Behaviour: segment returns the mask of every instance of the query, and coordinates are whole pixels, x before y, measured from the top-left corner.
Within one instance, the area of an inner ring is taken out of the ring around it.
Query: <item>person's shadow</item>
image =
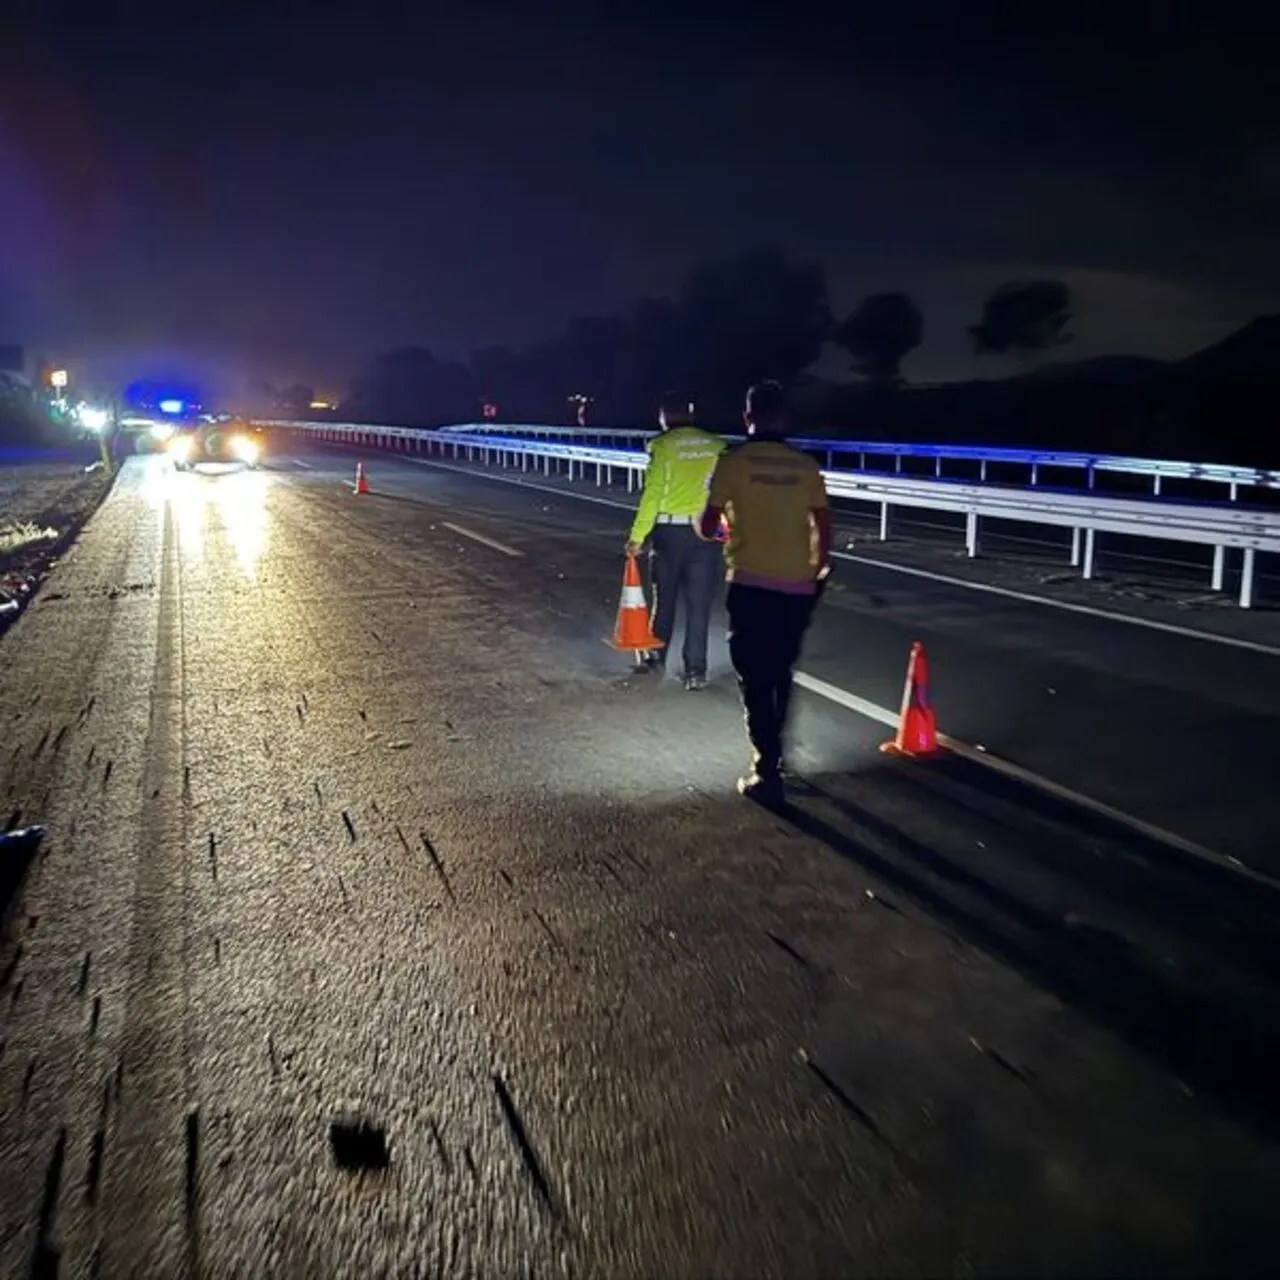
[[[940,786],[956,802],[1017,829],[1020,809],[1029,821],[1027,838],[1018,840],[1017,874],[997,883],[982,864],[968,861],[954,849],[933,848],[867,808],[849,794],[873,774],[789,780],[790,800],[772,811],[816,841],[867,870],[944,925],[1113,1032],[1225,1108],[1280,1137],[1280,889],[1244,879],[1226,869],[1191,863],[1131,832],[990,777],[964,762],[945,759],[907,770],[887,765],[896,786],[920,791],[924,800]],[[1054,883],[1075,886],[1082,901],[1106,900],[1106,918],[1133,922],[1124,934],[1043,907],[1011,886],[1041,872]],[[1198,982],[1195,964],[1172,966],[1138,941],[1158,930],[1184,939],[1198,954],[1211,956],[1217,989]],[[1033,830],[1047,820],[1061,826],[1068,839],[1036,840]],[[1115,857],[1091,856],[1101,846],[1115,851]]]

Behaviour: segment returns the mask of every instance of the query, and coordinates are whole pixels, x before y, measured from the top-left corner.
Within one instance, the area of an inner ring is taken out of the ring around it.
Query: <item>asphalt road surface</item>
[[[28,868],[5,854],[6,913],[0,965],[0,1274],[255,1276],[481,1275],[687,1276],[1273,1274],[1280,1262],[1272,1209],[1279,1176],[1277,892],[1225,860],[1280,875],[1276,658],[847,565],[810,639],[804,671],[873,705],[896,706],[909,642],[926,641],[944,730],[1221,854],[1206,863],[957,759],[900,765],[877,752],[885,727],[823,696],[799,695],[794,810],[771,816],[732,793],[747,754],[722,644],[705,694],[635,676],[608,647],[627,520],[621,512],[407,461],[374,461],[375,495],[354,497],[345,456],[300,453],[261,472],[177,475],[160,459],[131,459],[107,501],[0,648],[0,777],[8,826],[45,822],[49,834]]]

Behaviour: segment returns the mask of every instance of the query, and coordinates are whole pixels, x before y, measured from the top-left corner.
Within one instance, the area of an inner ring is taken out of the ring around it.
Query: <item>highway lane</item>
[[[9,903],[0,962],[0,1274],[25,1274],[40,1248],[60,1251],[67,1273],[190,1274],[770,1275],[1267,1271],[1277,1264],[1269,1190],[1275,1181],[1273,899],[960,769],[899,767],[879,756],[880,725],[806,697],[798,726],[810,785],[787,822],[742,803],[730,790],[745,753],[732,687],[722,678],[704,698],[634,678],[602,642],[616,606],[617,517],[404,463],[374,472],[386,495],[357,500],[343,486],[347,464],[311,454],[259,474],[174,476],[159,460],[134,460],[44,594],[3,642],[4,791],[13,822],[47,821],[48,842]],[[386,1128],[390,1169],[363,1175],[335,1168],[326,1139],[330,1116],[350,1107]]]
[[[845,562],[807,644],[803,670],[886,709],[897,709],[909,645],[922,639],[931,659],[934,698],[943,730],[1079,792],[1280,877],[1280,798],[1271,782],[1280,766],[1280,657],[993,595],[854,562]],[[376,456],[369,460],[381,493],[396,501],[434,503],[455,513],[453,523],[523,550],[531,562],[565,572],[570,584],[557,590],[572,599],[576,585],[585,598],[564,607],[576,617],[587,600],[616,608],[617,546],[629,519],[608,494],[605,502],[577,500],[401,458]],[[345,480],[346,456],[315,454],[310,461],[337,484]],[[816,753],[799,733],[800,758],[810,770],[843,766]],[[712,657],[715,670],[729,676],[727,652],[721,638]],[[867,732],[848,716],[841,731]],[[603,496],[591,486],[582,487],[589,500]]]
[[[1101,533],[1096,540],[1093,579],[1084,585],[1079,569],[1069,570],[1072,538],[1070,529],[1014,521],[984,519],[979,530],[980,557],[976,565],[963,557],[955,567],[963,574],[989,572],[992,557],[1028,581],[1028,589],[1052,585],[1052,594],[1073,594],[1072,587],[1097,601],[1113,594],[1130,611],[1171,604],[1190,611],[1197,625],[1230,634],[1242,624],[1241,612],[1230,604],[1239,588],[1239,551],[1227,553],[1222,592],[1211,591],[1212,548],[1205,546]],[[880,542],[880,509],[875,503],[838,503],[844,528],[869,554],[912,563],[918,556],[937,567],[940,559],[964,555],[965,516],[955,513],[897,507],[890,512],[888,543]],[[944,471],[949,482],[984,481],[1028,492],[1027,467],[992,465],[982,477],[977,463],[950,464]],[[1215,504],[1228,503],[1227,488],[1221,483],[1168,481],[1162,488],[1163,499]],[[1100,474],[1099,494],[1151,500],[1153,496],[1150,476]],[[1259,554],[1255,569],[1255,609],[1266,609],[1279,581],[1280,556]],[[1083,472],[1042,469],[1036,490],[1047,493],[1082,493]],[[1280,490],[1248,489],[1241,492],[1240,505],[1268,508],[1280,501]],[[907,459],[903,477],[937,480],[932,459]],[[571,438],[568,433],[555,439],[562,445],[607,445],[595,432]],[[894,475],[892,460],[881,459],[871,474]],[[1280,643],[1275,627],[1265,628],[1274,647]],[[818,451],[812,455],[828,467],[832,460]],[[846,455],[844,462],[854,467],[857,455]]]

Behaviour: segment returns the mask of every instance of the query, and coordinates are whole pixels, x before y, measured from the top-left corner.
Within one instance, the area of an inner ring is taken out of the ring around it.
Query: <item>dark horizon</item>
[[[940,381],[997,371],[974,361],[966,334],[987,292],[1010,277],[1061,278],[1073,291],[1071,360],[1118,352],[1176,358],[1215,342],[1257,315],[1280,311],[1280,248],[1272,231],[1280,202],[1280,105],[1269,91],[1269,17],[1235,18],[1220,5],[1211,24],[1186,7],[1162,16],[1158,31],[1096,5],[1051,20],[993,4],[963,21],[937,4],[866,13],[803,2],[772,23],[714,6],[615,6],[605,15],[570,8],[551,21],[496,4],[463,17],[368,18],[325,4],[294,22],[282,6],[224,7],[216,23],[181,25],[144,6],[114,24],[98,17],[7,20],[0,113],[0,339],[136,374],[143,357],[337,393],[381,350],[419,344],[450,360],[495,343],[522,345],[558,334],[572,315],[613,315],[641,296],[671,296],[689,265],[766,241],[827,267],[833,310],[843,316],[867,293],[900,288],[925,312],[925,344],[904,365],[910,380]]]

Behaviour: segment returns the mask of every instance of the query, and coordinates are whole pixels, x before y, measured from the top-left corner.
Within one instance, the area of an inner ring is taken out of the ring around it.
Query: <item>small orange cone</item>
[[[936,755],[939,751],[935,712],[930,704],[928,671],[924,648],[920,642],[915,642],[911,649],[904,688],[900,721],[896,736],[892,741],[882,744],[881,750],[887,753],[915,758]]]
[[[654,635],[651,628],[637,558],[628,554],[619,608],[611,645],[618,651],[640,653],[661,648],[664,642]]]
[[[371,490],[367,476],[362,462],[358,462],[356,470],[355,494],[360,495],[370,494]]]

